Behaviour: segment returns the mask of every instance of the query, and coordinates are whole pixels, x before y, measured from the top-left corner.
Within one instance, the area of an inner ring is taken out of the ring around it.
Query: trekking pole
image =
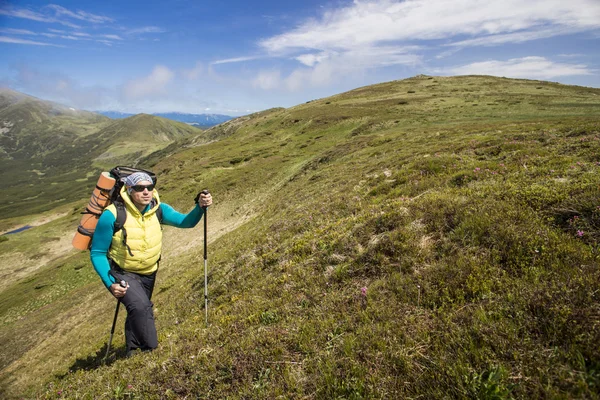
[[[109,341],[107,347],[106,355],[105,356],[104,361],[105,365],[108,358],[108,357],[113,337],[117,320],[119,308],[121,303],[121,299],[119,297],[117,304],[115,312],[111,330]],[[123,280],[120,281],[120,286],[124,288],[126,287],[126,282]]]
[[[204,289],[205,311],[205,323],[208,327],[208,296],[207,275],[207,206],[203,207],[204,213]],[[202,194],[207,195],[210,193],[206,189],[202,191]]]

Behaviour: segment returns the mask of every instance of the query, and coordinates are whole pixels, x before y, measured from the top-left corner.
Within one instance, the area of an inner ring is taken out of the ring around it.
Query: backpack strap
[[[158,219],[160,225],[161,231],[163,228],[163,224],[162,226],[163,218],[163,210],[160,204],[158,208],[156,211],[156,215]],[[159,258],[157,261],[157,269],[160,268],[160,263],[162,256],[160,253]]]
[[[113,235],[121,230],[123,231],[122,238],[123,236],[122,244],[128,249],[129,255],[133,257],[133,254],[130,247],[127,243],[127,232],[124,226],[127,217],[127,213],[125,208],[125,204],[121,201],[115,201],[114,203],[116,210],[116,219],[114,224],[114,228]]]
[[[161,228],[162,230],[163,214],[163,210],[161,206],[159,205],[158,209],[156,211],[156,216],[158,217],[159,223],[161,224]]]
[[[121,201],[115,201],[114,203],[116,210],[116,214],[115,218],[116,218],[114,225],[114,229],[113,234],[115,234],[122,229],[123,229],[125,222],[127,218],[127,215],[124,203]]]

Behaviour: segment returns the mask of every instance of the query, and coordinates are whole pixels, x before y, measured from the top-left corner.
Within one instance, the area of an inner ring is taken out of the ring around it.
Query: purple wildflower
[[[577,234],[578,237],[582,237],[584,234],[585,233],[581,230],[579,230],[578,229]]]
[[[362,287],[361,290],[361,294],[364,296],[368,295],[367,294],[367,287]]]

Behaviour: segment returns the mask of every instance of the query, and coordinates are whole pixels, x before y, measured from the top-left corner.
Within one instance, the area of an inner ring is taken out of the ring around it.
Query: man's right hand
[[[119,283],[113,283],[109,288],[109,289],[115,298],[121,298],[125,296],[127,289],[129,286],[129,284],[125,282],[125,286],[121,286],[123,285]]]

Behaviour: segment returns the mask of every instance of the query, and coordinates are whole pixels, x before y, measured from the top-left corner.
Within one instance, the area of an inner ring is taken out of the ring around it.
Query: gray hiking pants
[[[155,281],[156,272],[150,275],[142,275],[114,269],[112,271],[113,276],[126,281],[129,285],[126,294],[121,300],[125,306],[127,311],[127,316],[125,324],[125,332],[127,355],[131,355],[136,349],[140,349],[144,351],[155,349],[158,345],[158,341],[153,312],[153,305],[151,299]]]

